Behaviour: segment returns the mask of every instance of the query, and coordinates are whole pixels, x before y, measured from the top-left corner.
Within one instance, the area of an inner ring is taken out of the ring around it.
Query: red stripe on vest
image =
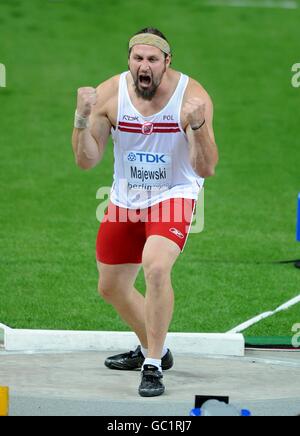
[[[127,127],[125,127],[119,126],[119,130],[123,132],[137,133],[142,134],[142,130],[140,129],[131,129]]]
[[[178,128],[179,129],[162,129],[154,128],[152,134],[157,133],[178,133],[182,131]],[[134,133],[139,134],[143,134],[142,130],[140,129],[131,129],[127,127],[125,127],[119,126],[119,131],[124,132]]]
[[[179,127],[178,123],[150,123],[155,127],[160,127],[173,128],[177,128]],[[121,122],[120,120],[119,125],[125,127],[138,128],[142,128],[142,124],[135,123]]]
[[[153,123],[154,125],[154,127],[165,127],[169,128],[176,127],[178,128],[179,127],[178,123]]]
[[[142,124],[133,123],[123,122],[119,122],[119,126],[127,127],[131,127],[142,128]]]
[[[158,129],[159,128],[154,128],[153,133],[176,133],[181,132],[179,128],[175,129],[169,129],[165,128],[163,129],[164,128]]]

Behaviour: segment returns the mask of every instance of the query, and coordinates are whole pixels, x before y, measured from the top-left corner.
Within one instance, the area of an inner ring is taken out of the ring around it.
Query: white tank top
[[[116,129],[112,129],[115,162],[114,167],[114,181],[111,192],[111,201],[117,206],[130,209],[140,209],[152,206],[162,201],[172,198],[185,198],[197,200],[199,192],[203,185],[204,180],[196,174],[191,165],[189,154],[189,146],[186,134],[182,129],[180,117],[183,97],[189,80],[188,76],[182,74],[176,89],[166,106],[159,112],[147,117],[142,116],[132,103],[128,91],[126,78],[128,71],[121,74],[119,86],[118,109],[118,116]]]

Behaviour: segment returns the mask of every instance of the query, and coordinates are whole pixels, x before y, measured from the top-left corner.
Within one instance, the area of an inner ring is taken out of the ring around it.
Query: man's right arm
[[[107,102],[109,98],[109,88],[106,82],[105,86],[101,85],[97,90],[93,88],[81,88],[78,90],[77,107],[77,120],[79,117],[79,122],[78,127],[74,127],[72,139],[72,143],[76,164],[81,168],[85,170],[95,167],[102,159],[107,141],[109,137],[111,129],[111,124],[107,116]]]

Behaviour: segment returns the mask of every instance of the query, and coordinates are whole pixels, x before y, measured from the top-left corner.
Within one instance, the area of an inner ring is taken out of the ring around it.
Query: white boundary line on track
[[[229,7],[250,8],[254,8],[277,9],[290,9],[294,10],[299,8],[299,4],[294,0],[278,0],[280,1],[272,0],[207,0],[202,4],[205,6],[214,6]]]
[[[239,325],[227,332],[229,334],[236,333],[240,333],[250,327],[264,319],[265,319],[274,315],[282,311],[286,310],[295,305],[299,303],[300,303],[300,295],[298,295],[298,296],[290,300],[283,304],[273,311],[265,312]]]

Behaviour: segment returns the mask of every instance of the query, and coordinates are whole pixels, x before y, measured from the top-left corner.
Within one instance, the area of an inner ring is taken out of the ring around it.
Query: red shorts
[[[190,230],[196,202],[190,199],[175,198],[177,199],[167,200],[146,209],[132,210],[121,208],[111,203],[109,205],[99,229],[96,246],[96,256],[98,261],[105,264],[115,265],[122,264],[141,264],[143,249],[148,238],[153,235],[159,235],[175,242],[179,247],[182,252]]]

